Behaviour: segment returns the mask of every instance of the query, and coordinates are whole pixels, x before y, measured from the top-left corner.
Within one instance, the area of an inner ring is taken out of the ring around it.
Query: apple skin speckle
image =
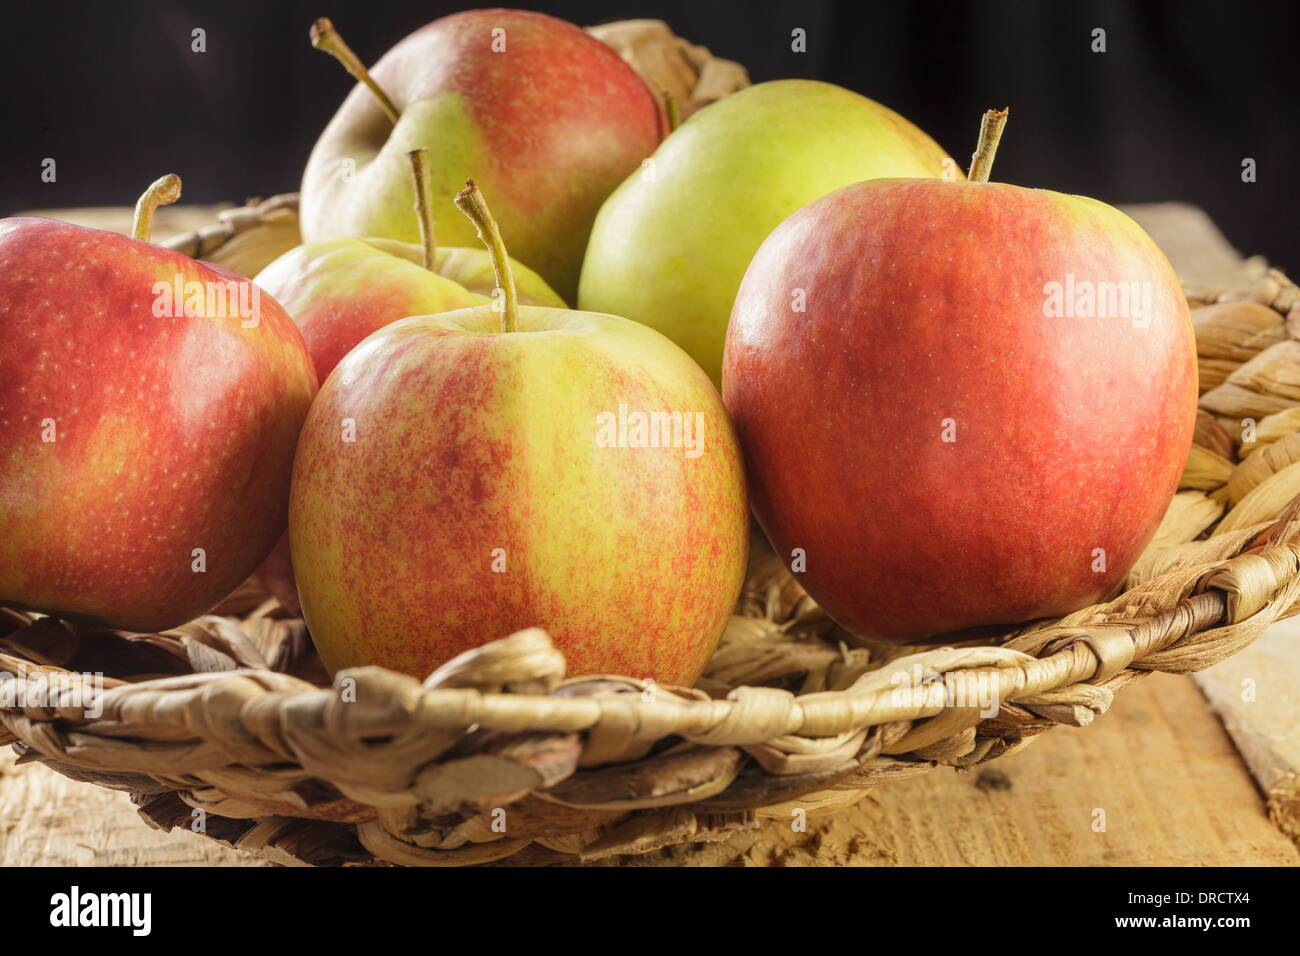
[[[733,308],[724,359],[723,394],[744,450],[755,514],[779,554],[805,548],[808,568],[799,581],[836,621],[861,635],[911,642],[974,627],[1058,616],[1102,600],[1117,586],[1152,537],[1177,487],[1192,439],[1198,394],[1195,340],[1189,312],[1175,273],[1155,243],[1127,216],[1093,199],[997,184],[917,180],[873,180],[844,188],[796,212],[770,235],[751,264]],[[1153,315],[1144,329],[1130,317],[1047,316],[1045,286],[1072,276],[1095,283],[1149,282]],[[807,313],[789,312],[788,289],[807,289]],[[882,266],[880,256],[901,248],[909,257]],[[1105,549],[1105,572],[1094,570],[1095,549]],[[954,421],[954,441],[940,438],[946,419]]]
[[[323,382],[341,358],[375,330],[409,316],[435,314],[491,302],[489,295],[496,282],[488,250],[439,246],[433,269],[425,269],[423,247],[386,240],[336,239],[299,245],[276,259],[255,276],[255,282],[281,304],[299,327],[313,361],[318,380]],[[255,573],[258,581],[292,613],[301,613],[286,534]],[[520,303],[563,307],[564,303],[533,271],[516,261],[514,271]]]
[[[49,220],[16,218],[0,222],[0,423],[0,601],[143,632],[174,627],[212,608],[251,573],[286,526],[289,479],[296,439],[318,383],[298,328],[269,295],[260,295],[258,324],[246,329],[237,308],[224,315],[154,314],[155,283],[249,281],[225,269],[128,237]],[[206,571],[192,571],[196,547],[206,554]],[[44,441],[41,421],[55,422],[55,441]],[[54,279],[55,295],[30,280]]]
[[[747,560],[749,518],[740,453],[718,394],[703,371],[661,334],[628,320],[567,310],[520,307],[520,332],[498,333],[499,315],[486,306],[407,319],[376,331],[343,359],[325,382],[304,427],[294,468],[290,513],[292,562],[306,619],[322,658],[331,670],[374,663],[422,678],[459,653],[527,627],[545,628],[565,656],[569,674],[617,673],[685,686],[697,681],[734,610]],[[604,447],[597,442],[597,415],[617,412],[620,402],[635,410],[700,413],[704,424],[701,455],[689,458],[682,447]],[[339,421],[356,421],[356,442],[341,441]],[[504,570],[493,569],[496,549],[504,551]]]

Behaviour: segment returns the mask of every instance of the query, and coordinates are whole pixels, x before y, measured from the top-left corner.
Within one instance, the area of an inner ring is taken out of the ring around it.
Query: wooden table
[[[1109,712],[1087,728],[1057,727],[1018,753],[965,775],[946,768],[884,787],[831,817],[809,819],[806,833],[771,820],[722,844],[686,846],[596,865],[1300,865],[1298,846],[1270,822],[1256,782],[1221,721],[1191,677],[1156,674],[1122,692]],[[11,753],[0,755],[0,865],[267,865],[262,861],[184,830],[161,834],[141,820],[127,796],[68,780],[38,764],[15,766]],[[1241,261],[1200,211],[1186,206],[1165,205],[1132,210],[1168,253],[1181,274],[1203,284],[1247,282]],[[1300,661],[1300,618],[1276,625],[1261,640],[1276,661]],[[211,219],[211,211],[172,210],[171,230],[186,230]],[[1278,694],[1300,694],[1300,663],[1289,676],[1269,664]],[[111,226],[129,220],[129,211],[105,210],[77,216]],[[1232,679],[1251,668],[1250,649],[1233,659]],[[167,210],[161,210],[158,234],[168,233]],[[1295,728],[1285,745],[1295,747]]]

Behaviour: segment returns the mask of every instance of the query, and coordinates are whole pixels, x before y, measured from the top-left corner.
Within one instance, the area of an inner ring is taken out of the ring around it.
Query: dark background
[[[928,132],[963,165],[970,159],[982,109],[1010,105],[1011,117],[995,169],[994,179],[1090,195],[1114,203],[1183,199],[1205,208],[1237,247],[1300,273],[1300,244],[1293,201],[1298,149],[1296,100],[1300,89],[1300,4],[1244,2],[848,2],[833,0],[733,3],[691,0],[555,0],[520,4],[584,24],[641,16],[665,18],[678,34],[747,66],[754,82],[783,77],[814,77],[847,86],[892,107]],[[181,174],[188,202],[215,202],[295,190],[313,141],[353,83],[334,60],[310,48],[306,33],[314,17],[328,15],[365,62],[372,63],[408,32],[467,3],[358,0],[69,4],[56,0],[8,9],[0,68],[4,140],[0,214],[35,207],[131,204],[149,182],[168,170]],[[191,29],[207,31],[207,53],[191,53]],[[1090,52],[1093,28],[1106,29],[1107,53]],[[807,30],[807,53],[791,52],[791,30]],[[57,160],[57,183],[41,182],[41,160]],[[1257,183],[1241,182],[1243,158],[1257,160]]]

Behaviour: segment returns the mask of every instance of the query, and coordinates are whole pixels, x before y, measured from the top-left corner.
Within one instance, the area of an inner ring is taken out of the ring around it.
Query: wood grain
[[[38,764],[15,765],[14,755],[6,747],[0,754],[0,866],[60,866],[85,865],[108,866],[267,865],[260,860],[188,831],[165,833],[153,829],[140,818],[126,794],[70,780]]]
[[[1273,626],[1251,646],[1194,678],[1217,714],[1265,796],[1271,820],[1300,846],[1300,618],[1292,618]]]
[[[625,865],[690,865],[1017,866],[1300,865],[1300,852],[1268,819],[1262,799],[1226,733],[1188,676],[1157,674],[1120,694],[1110,712],[1087,728],[1057,727],[1023,750],[965,775],[946,769],[893,783],[829,818],[809,818],[807,834],[775,821],[714,846],[680,847],[621,862]],[[1105,831],[1093,830],[1096,810],[1105,811]]]

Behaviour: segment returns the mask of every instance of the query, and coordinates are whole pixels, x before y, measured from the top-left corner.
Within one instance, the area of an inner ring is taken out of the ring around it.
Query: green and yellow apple
[[[929,136],[889,109],[848,90],[822,82],[783,79],[746,88],[698,111],[666,139],[643,169],[630,176],[600,208],[583,265],[577,302],[580,309],[624,315],[661,331],[689,353],[718,384],[727,323],[737,289],[754,254],[771,230],[797,209],[839,187],[869,178],[961,176],[959,168]]]
[[[409,243],[384,238],[338,239],[304,243],[277,258],[256,276],[255,282],[279,302],[299,326],[311,354],[319,380],[323,381],[341,358],[370,333],[400,318],[444,312],[489,303],[498,289],[491,253],[483,247],[448,247],[437,243],[432,207],[433,197],[423,147],[408,152],[409,172],[416,198],[411,216],[421,242]],[[514,260],[510,261],[519,299],[523,304],[565,308],[565,302],[532,270]]]
[[[301,225],[306,240],[367,236],[416,241],[415,225],[409,214],[413,196],[404,154],[419,145],[430,149],[437,209],[447,208],[466,176],[475,175],[493,198],[504,237],[517,258],[533,267],[567,301],[574,301],[583,252],[600,203],[655,149],[665,132],[665,121],[652,91],[616,53],[574,25],[540,13],[495,9],[463,12],[439,19],[408,36],[382,57],[369,74],[325,19],[313,26],[313,43],[339,57],[362,82],[351,92],[316,144],[305,171],[301,189]],[[449,215],[436,223],[444,241],[459,247],[473,244],[473,231],[460,217]]]
[[[298,445],[290,503],[290,539],[304,615],[323,660],[331,670],[373,663],[423,678],[442,663],[471,648],[529,626],[545,627],[565,655],[570,673],[620,673],[685,685],[698,679],[733,610],[746,565],[748,518],[742,462],[718,392],[690,358],[657,332],[623,318],[551,308],[517,306],[502,244],[476,190],[456,197],[493,247],[506,304],[407,318],[372,333],[338,363],[313,405]]]
[[[0,220],[0,589],[0,602],[146,632],[177,626],[210,609],[245,579],[268,553],[286,525],[290,473],[297,437],[318,383],[303,339],[290,317],[246,278],[147,242],[154,206],[179,197],[179,178],[161,178],[140,201],[132,238],[41,218]]]
[[[416,190],[415,217],[419,221],[420,245],[385,239],[336,239],[302,244],[279,257],[256,276],[254,281],[286,310],[300,328],[311,356],[318,380],[323,381],[346,353],[373,331],[407,316],[441,313],[491,302],[497,283],[490,253],[480,246],[476,248],[437,246],[423,148],[409,153]],[[256,573],[260,581],[290,612],[300,613],[286,533]],[[526,304],[562,308],[566,305],[533,270],[512,262],[520,300]]]
[[[730,321],[722,388],[745,454],[755,515],[811,596],[845,627],[867,637],[912,642],[951,632],[1061,615],[1108,597],[1149,542],[1174,493],[1192,441],[1198,394],[1194,331],[1177,276],[1155,243],[1129,217],[1094,199],[986,182],[987,164],[966,182],[879,180],[849,185],[798,211],[769,236],[747,271]]]
[[[491,262],[482,249],[438,247],[433,269],[423,266],[421,246],[387,239],[332,239],[304,244],[279,257],[254,278],[256,283],[279,302],[297,323],[311,353],[319,377],[323,380],[346,353],[374,330],[410,315],[431,314],[490,303],[495,286]],[[562,308],[566,305],[536,273],[515,262],[521,303]]]

